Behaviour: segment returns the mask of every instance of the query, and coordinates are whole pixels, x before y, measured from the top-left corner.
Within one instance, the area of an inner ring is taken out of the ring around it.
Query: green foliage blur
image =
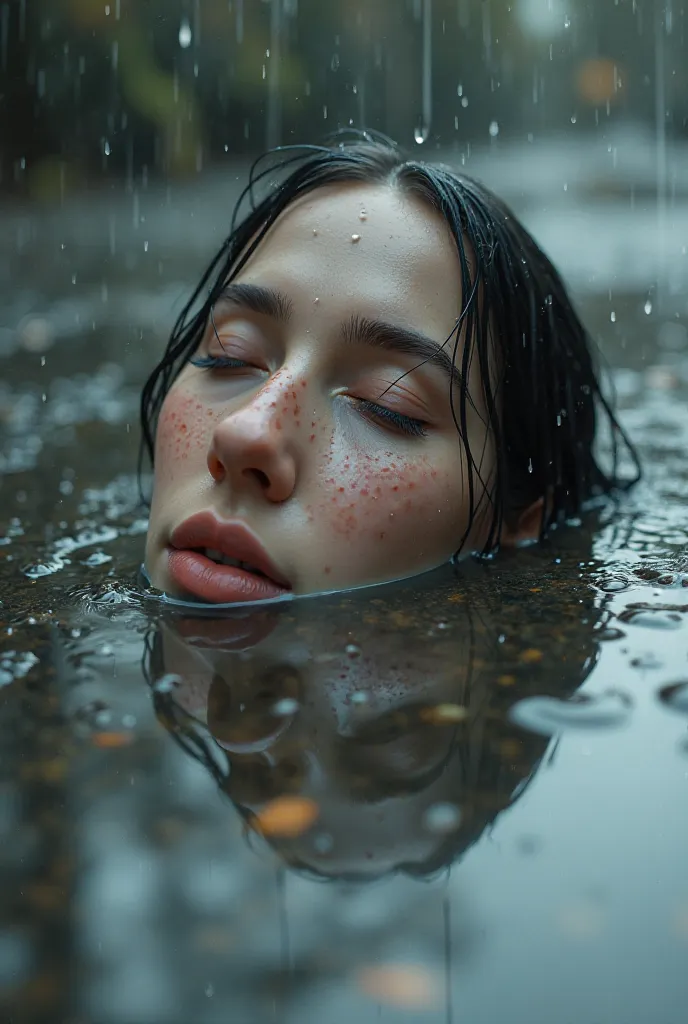
[[[16,0],[0,5],[0,188],[48,198],[83,184],[141,176],[178,178],[195,175],[224,160],[247,156],[279,143],[322,140],[329,132],[351,125],[382,130],[407,146],[458,148],[499,137],[532,137],[548,133],[599,130],[619,117],[651,123],[657,116],[659,77],[668,131],[685,135],[688,112],[688,62],[684,45],[688,27],[685,0],[674,0],[671,8],[657,0],[284,0]]]

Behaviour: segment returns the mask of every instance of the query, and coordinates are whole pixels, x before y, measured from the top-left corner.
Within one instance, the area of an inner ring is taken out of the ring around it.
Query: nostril
[[[265,490],[269,489],[270,485],[270,479],[266,473],[261,470],[256,468],[244,471],[248,474],[253,475],[255,479],[259,482],[260,486]]]

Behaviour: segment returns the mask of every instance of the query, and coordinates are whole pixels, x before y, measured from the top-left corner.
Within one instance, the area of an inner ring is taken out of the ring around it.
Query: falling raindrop
[[[192,32],[190,24],[187,18],[183,18],[179,30],[178,38],[180,47],[181,46],[184,50],[190,46],[192,39]]]
[[[610,315],[610,319],[612,323],[615,323],[616,321],[616,314],[613,310]]]
[[[417,144],[422,144],[428,139],[432,120],[432,0],[423,0],[422,20],[422,67],[421,90],[421,115],[417,126],[414,132],[414,139]]]
[[[497,121],[492,121],[489,126],[489,133],[492,138],[498,137],[499,132],[499,125]]]
[[[648,298],[645,303],[644,306],[644,311],[646,315],[650,315],[652,311],[652,303],[650,299]]]

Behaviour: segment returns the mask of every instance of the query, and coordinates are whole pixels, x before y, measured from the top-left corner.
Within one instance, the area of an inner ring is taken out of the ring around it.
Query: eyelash
[[[373,402],[362,399],[355,399],[357,407],[375,419],[409,436],[416,437],[426,436],[425,422],[404,415]],[[191,365],[203,369],[213,370],[236,369],[248,368],[249,364],[244,361],[227,357],[202,356],[190,360]]]

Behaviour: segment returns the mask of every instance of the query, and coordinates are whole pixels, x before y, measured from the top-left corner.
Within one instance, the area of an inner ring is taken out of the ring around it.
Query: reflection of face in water
[[[172,692],[155,694],[159,717],[184,743],[184,736],[203,734],[204,759],[253,831],[268,831],[267,839],[288,863],[330,877],[374,877],[399,868],[422,875],[447,863],[472,844],[526,782],[546,749],[547,741],[512,724],[504,713],[516,699],[535,692],[569,696],[581,681],[582,666],[592,651],[592,625],[574,621],[578,634],[567,646],[568,660],[555,654],[536,665],[521,654],[534,640],[499,643],[502,624],[481,602],[440,603],[443,618],[426,607],[418,617],[382,600],[359,604],[334,599],[287,610],[267,609],[231,619],[177,618],[162,623],[153,645],[149,673],[153,680],[171,672],[180,678]],[[312,808],[301,822],[289,819],[289,809]],[[274,828],[275,808],[283,808],[285,821]],[[218,767],[225,753],[228,769]]]

